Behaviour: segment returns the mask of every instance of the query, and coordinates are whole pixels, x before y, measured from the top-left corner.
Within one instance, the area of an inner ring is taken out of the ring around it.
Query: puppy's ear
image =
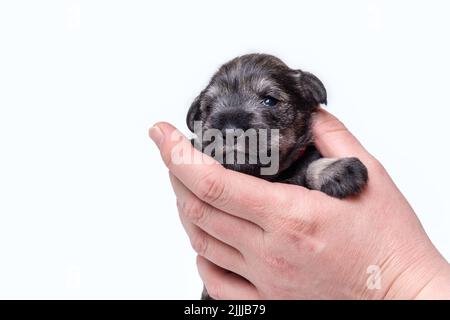
[[[200,98],[201,94],[195,98],[195,99],[191,105],[187,115],[186,122],[188,127],[191,132],[194,132],[194,121],[196,121],[200,120]]]
[[[295,76],[297,81],[298,87],[302,96],[307,102],[312,104],[315,108],[319,104],[327,104],[327,93],[325,88],[323,84],[317,77],[310,73],[300,70],[295,70]]]

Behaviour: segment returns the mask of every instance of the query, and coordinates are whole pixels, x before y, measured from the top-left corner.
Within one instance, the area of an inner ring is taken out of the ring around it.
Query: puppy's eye
[[[268,107],[272,107],[276,105],[279,101],[276,99],[270,96],[267,96],[263,98],[262,103],[264,106]]]

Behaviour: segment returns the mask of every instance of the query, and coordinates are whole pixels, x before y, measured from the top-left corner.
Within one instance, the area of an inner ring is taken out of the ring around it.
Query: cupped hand
[[[450,267],[430,241],[412,209],[379,162],[370,155],[340,121],[323,109],[316,114],[313,130],[317,147],[325,157],[358,157],[368,168],[369,182],[361,195],[341,200],[298,186],[269,182],[223,168],[219,163],[192,148],[190,142],[172,126],[166,123],[159,123],[150,129],[150,135],[158,146],[165,164],[168,168],[182,223],[198,256],[197,262],[200,275],[210,295],[216,299],[375,299],[450,298]]]

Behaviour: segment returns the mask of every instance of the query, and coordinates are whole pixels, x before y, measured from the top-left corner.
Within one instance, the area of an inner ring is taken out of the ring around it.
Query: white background
[[[195,256],[178,221],[175,203],[165,169],[155,147],[147,137],[147,129],[156,121],[167,120],[187,132],[185,115],[190,103],[219,65],[237,55],[253,52],[276,54],[292,67],[311,71],[322,79],[329,92],[329,110],[339,116],[373,154],[382,161],[412,204],[433,241],[445,256],[450,260],[449,133],[449,111],[448,92],[450,68],[448,1],[149,1],[0,1],[0,298],[198,298],[202,286],[195,268]]]

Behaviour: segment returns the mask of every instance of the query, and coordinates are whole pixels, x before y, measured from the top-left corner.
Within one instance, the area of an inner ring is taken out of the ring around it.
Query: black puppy
[[[259,161],[249,162],[249,152],[244,152],[245,163],[230,162],[222,163],[226,168],[242,172],[271,181],[290,183],[321,191],[333,197],[342,198],[359,193],[367,183],[368,175],[366,167],[356,158],[323,158],[314,146],[311,128],[313,116],[319,104],[327,104],[327,94],[322,82],[312,74],[299,70],[290,69],[279,59],[273,56],[264,54],[250,54],[235,58],[222,66],[214,75],[208,85],[192,103],[187,116],[187,124],[190,130],[194,132],[194,121],[201,121],[201,134],[211,129],[216,129],[223,133],[223,138],[228,133],[227,129],[260,130],[278,129],[277,145],[278,149],[277,159],[279,163],[277,172],[266,175],[261,174],[261,168],[265,166]],[[221,150],[227,153],[242,152],[236,143]],[[196,147],[204,151],[208,141],[203,141]],[[269,143],[267,147],[269,155],[273,145]],[[208,298],[206,293],[202,298]],[[261,143],[257,148],[261,149]]]

